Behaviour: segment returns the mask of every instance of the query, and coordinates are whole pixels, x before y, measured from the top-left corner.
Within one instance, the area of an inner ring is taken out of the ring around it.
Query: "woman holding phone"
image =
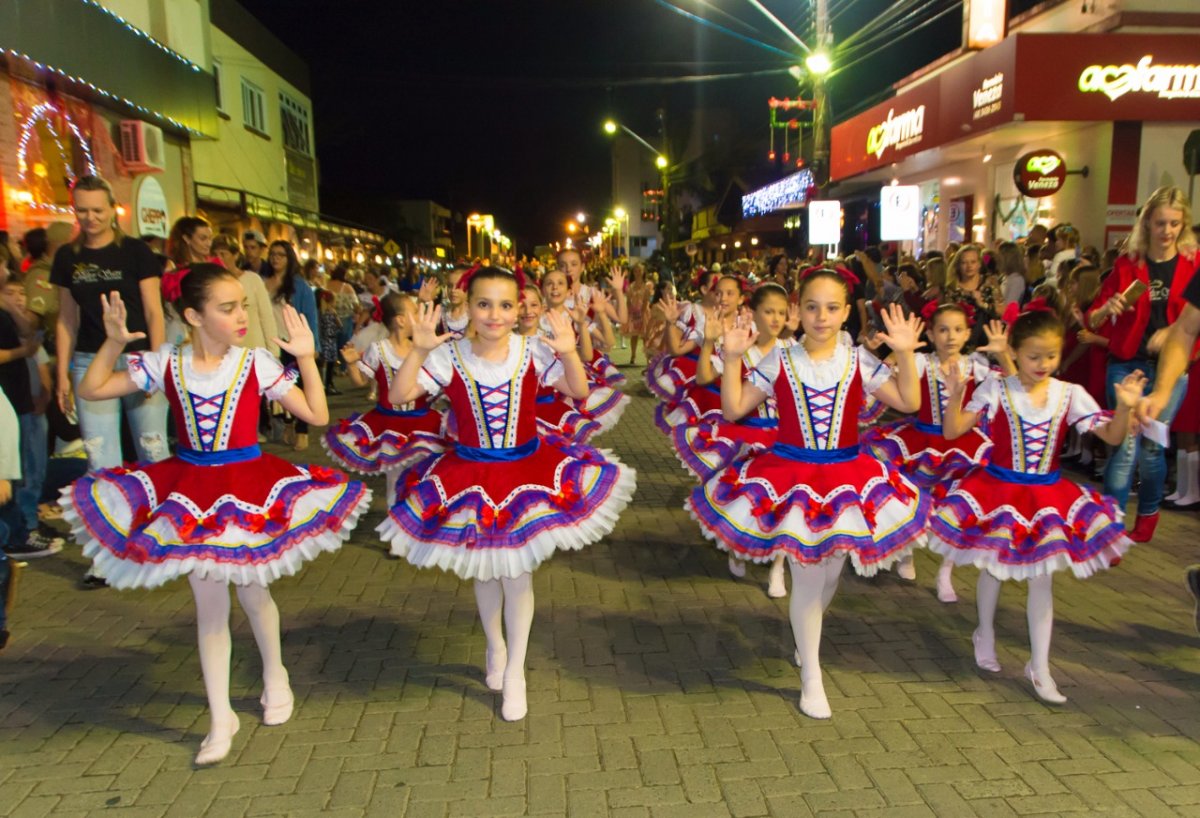
[[[1186,195],[1175,186],[1156,189],[1144,204],[1125,250],[1104,282],[1086,317],[1088,327],[1094,331],[1108,324],[1110,340],[1106,373],[1107,395],[1110,409],[1114,404],[1113,385],[1137,369],[1148,375],[1148,390],[1156,377],[1157,359],[1169,328],[1185,307],[1184,293],[1198,266],[1196,238],[1192,232],[1190,207]],[[1141,479],[1136,522],[1129,536],[1134,542],[1148,542],[1153,538],[1164,493],[1166,462],[1163,446],[1143,436],[1131,435],[1113,453],[1106,468],[1104,490],[1124,508],[1133,484],[1135,462]],[[1186,391],[1186,377],[1180,378],[1158,420],[1169,426]]]

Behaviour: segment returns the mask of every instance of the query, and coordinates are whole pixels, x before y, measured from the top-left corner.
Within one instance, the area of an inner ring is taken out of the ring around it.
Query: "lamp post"
[[[665,244],[668,250],[673,238],[673,232],[671,228],[669,200],[668,196],[669,176],[669,162],[666,154],[653,147],[649,142],[627,126],[612,119],[607,119],[603,124],[604,131],[611,136],[615,136],[621,130],[654,155],[656,167],[660,172],[663,195],[663,224],[662,229]],[[662,125],[663,136],[665,144],[665,115],[663,110],[659,109],[657,113]],[[613,186],[616,187],[616,162],[614,156],[613,167]]]
[[[617,206],[614,210],[614,216],[619,226],[623,224],[621,235],[621,245],[623,254],[627,259],[631,253],[630,242],[630,221],[628,212],[622,206]]]

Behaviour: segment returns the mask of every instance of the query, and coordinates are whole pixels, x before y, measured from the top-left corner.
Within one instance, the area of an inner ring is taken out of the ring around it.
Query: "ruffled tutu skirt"
[[[398,485],[399,500],[377,530],[384,541],[390,543],[392,553],[421,568],[437,567],[467,579],[490,580],[503,577],[514,578],[535,569],[558,550],[579,550],[612,533],[620,513],[631,500],[636,483],[636,473],[610,453],[551,435],[542,437],[499,460],[488,450],[457,448],[424,459],[405,472]]]
[[[626,376],[615,366],[607,355],[596,351],[591,362],[586,368],[589,379],[614,389],[622,388],[627,380]]]
[[[847,554],[858,574],[869,576],[890,566],[923,540],[932,501],[898,471],[854,447],[820,453],[819,460],[804,450],[776,443],[775,447],[740,459],[693,490],[685,505],[706,536],[741,559],[765,563],[781,552],[800,564],[816,565],[838,555]]]
[[[952,485],[936,503],[930,525],[929,548],[952,559],[957,564],[969,564],[988,571],[1000,579],[1023,579],[1068,569],[1081,579],[1108,567],[1131,546],[1114,500],[1059,476],[1026,475],[992,466],[974,469]]]
[[[655,423],[659,430],[670,437],[672,430],[681,425],[694,425],[704,420],[722,418],[722,409],[719,384],[712,384],[701,386],[693,383],[683,391],[683,397],[675,403],[661,402],[655,406]]]
[[[680,356],[664,356],[654,361],[647,370],[646,383],[651,392],[661,400],[672,406],[683,399],[687,388],[694,382],[698,359],[698,351]]]
[[[376,408],[343,420],[329,427],[321,439],[322,444],[332,459],[345,469],[364,474],[376,474],[404,468],[429,451],[442,449],[443,415],[430,409],[405,411]]]
[[[536,400],[536,416],[539,433],[546,435],[559,435],[574,442],[584,444],[601,431],[600,423],[581,412],[574,403],[557,392],[551,394],[539,395]]]
[[[777,435],[777,421],[760,421],[756,418],[735,423],[724,421],[719,414],[707,416],[693,424],[688,423],[677,425],[670,431],[670,439],[676,456],[687,471],[701,482],[705,482],[743,456],[770,448],[775,442]]]
[[[889,462],[922,488],[931,488],[939,484],[947,484],[962,477],[975,465],[985,465],[992,446],[990,439],[975,427],[951,442],[944,437],[939,426],[907,419],[895,423],[873,428],[863,434],[862,441],[878,459]]]
[[[371,492],[361,482],[349,480],[340,471],[320,466],[299,466],[268,454],[220,465],[194,465],[176,456],[157,463],[91,472],[64,489],[59,503],[95,573],[117,588],[152,588],[185,574],[242,585],[266,585],[281,577],[295,574],[304,563],[322,552],[338,550],[370,503]]]

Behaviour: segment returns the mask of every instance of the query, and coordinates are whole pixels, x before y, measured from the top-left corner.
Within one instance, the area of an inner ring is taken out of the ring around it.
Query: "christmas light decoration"
[[[150,43],[168,55],[181,62],[196,72],[201,72],[203,68],[157,40],[95,0],[82,0],[85,4],[101,11],[115,20],[131,32]]]

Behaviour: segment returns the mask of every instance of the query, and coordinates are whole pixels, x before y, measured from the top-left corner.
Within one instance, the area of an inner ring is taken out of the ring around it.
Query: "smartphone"
[[[1126,304],[1131,306],[1147,291],[1148,287],[1146,283],[1139,280],[1135,280],[1126,288],[1122,294],[1125,300]]]

